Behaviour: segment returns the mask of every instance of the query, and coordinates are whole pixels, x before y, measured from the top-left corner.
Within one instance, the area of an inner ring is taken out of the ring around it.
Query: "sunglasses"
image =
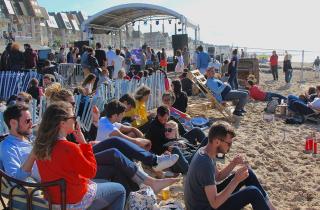
[[[171,132],[175,129],[172,128],[165,128],[165,132]]]
[[[18,101],[22,102],[23,100],[25,103],[29,103],[29,100],[27,99],[22,98],[18,97],[17,100]]]
[[[73,119],[75,122],[77,117],[74,115],[75,116],[71,116],[64,119],[66,120]]]
[[[32,123],[32,119],[30,118],[31,119],[26,119],[25,122],[27,124]]]

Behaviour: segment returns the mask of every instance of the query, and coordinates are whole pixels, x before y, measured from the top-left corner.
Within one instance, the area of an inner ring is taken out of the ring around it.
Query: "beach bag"
[[[267,103],[267,107],[265,108],[265,112],[274,114],[276,111],[277,107],[279,104],[277,99],[273,99]]]
[[[183,210],[183,208],[180,202],[171,200],[167,201],[161,201],[160,204],[160,208],[158,209],[163,210]]]
[[[127,201],[127,210],[152,210],[153,208],[157,203],[156,196],[151,187],[149,186],[144,186],[140,188],[140,190],[133,192],[130,193],[128,198]]]

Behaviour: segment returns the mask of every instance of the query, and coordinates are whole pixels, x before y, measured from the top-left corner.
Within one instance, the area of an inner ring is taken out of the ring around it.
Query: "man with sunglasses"
[[[185,183],[184,192],[186,207],[189,210],[210,210],[214,209],[219,210],[239,210],[249,204],[252,205],[253,210],[275,210],[275,209],[269,200],[268,195],[262,187],[253,171],[246,165],[242,157],[236,156],[223,170],[218,170],[216,166],[216,156],[220,153],[224,154],[228,153],[232,145],[235,134],[234,130],[228,123],[222,122],[215,122],[209,130],[208,138],[208,142],[206,146],[200,148],[193,157],[187,175]],[[239,166],[235,173],[231,172],[238,166]]]
[[[32,134],[32,120],[31,115],[26,105],[22,104],[23,105],[14,105],[7,107],[4,113],[4,120],[6,124],[9,129],[9,135],[1,142],[0,151],[0,163],[2,160],[3,167],[5,172],[9,175],[17,179],[22,180],[28,180],[28,177],[31,177],[37,180],[40,180],[37,167],[35,163],[35,157],[32,152],[32,143],[30,138]]]

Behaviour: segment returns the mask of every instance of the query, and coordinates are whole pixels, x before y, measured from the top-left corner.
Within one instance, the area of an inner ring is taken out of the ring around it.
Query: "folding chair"
[[[320,110],[317,110],[313,109],[314,113],[308,115],[304,115],[304,120],[307,121],[307,120],[317,124],[320,124]]]
[[[233,116],[231,112],[224,106],[220,103],[218,101],[214,96],[210,90],[206,85],[207,80],[206,79],[200,72],[199,70],[194,70],[188,72],[187,76],[198,88],[211,102],[213,108],[214,106],[228,121],[233,122]]]

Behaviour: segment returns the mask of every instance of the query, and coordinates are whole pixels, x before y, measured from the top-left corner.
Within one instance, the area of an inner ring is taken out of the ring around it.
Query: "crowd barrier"
[[[101,113],[104,107],[104,104],[114,99],[118,99],[122,96],[127,93],[133,93],[142,85],[146,85],[151,89],[151,93],[149,99],[147,103],[147,109],[150,110],[155,108],[161,105],[161,101],[162,95],[165,91],[165,84],[164,82],[165,78],[164,74],[159,71],[150,76],[146,78],[142,78],[141,80],[133,80],[129,81],[125,80],[115,80],[108,84],[103,84],[99,87],[95,96],[91,97],[79,95],[75,96],[75,111],[76,115],[80,117],[81,126],[84,130],[89,131],[92,123],[92,107],[97,106]],[[38,107],[35,99],[30,105],[30,109],[32,120],[34,124],[39,124],[47,106],[47,99],[43,96],[40,100],[40,104]],[[9,132],[3,120],[3,114],[4,113],[0,112],[0,136]]]
[[[23,70],[25,71],[0,71],[0,98],[3,100],[8,100],[10,96],[18,93],[22,91],[26,91],[29,83],[32,78],[37,78],[35,79],[41,80],[43,76],[33,71]]]

